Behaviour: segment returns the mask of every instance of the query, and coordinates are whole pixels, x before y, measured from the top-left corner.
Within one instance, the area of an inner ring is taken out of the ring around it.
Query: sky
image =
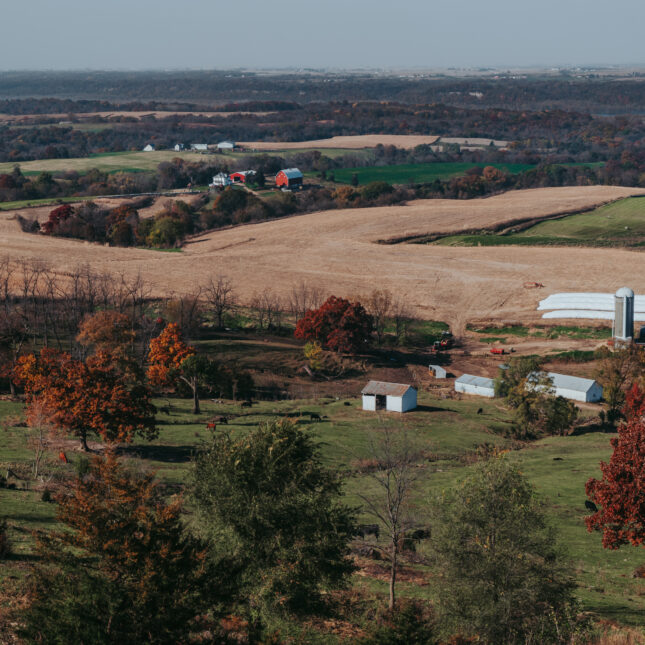
[[[270,68],[377,68],[536,67],[631,64],[645,66],[645,40],[642,35],[645,18],[644,0],[398,0],[270,0],[64,0],[23,0],[4,3],[0,28],[0,70],[29,70],[105,69],[114,70]]]

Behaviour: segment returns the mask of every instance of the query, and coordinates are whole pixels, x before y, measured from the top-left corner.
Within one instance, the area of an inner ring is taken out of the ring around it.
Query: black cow
[[[321,419],[320,415],[316,413],[310,412],[309,415],[311,420],[314,421],[321,421]]]
[[[478,416],[479,415],[483,414],[483,408],[479,408],[477,411]]]
[[[377,540],[379,539],[380,529],[378,524],[362,524],[357,527],[357,535],[364,538],[370,535],[374,535]]]
[[[594,513],[598,511],[596,504],[586,499],[585,504],[586,509]]]
[[[252,403],[251,401],[243,401],[240,405],[241,408],[251,408],[253,404]]]

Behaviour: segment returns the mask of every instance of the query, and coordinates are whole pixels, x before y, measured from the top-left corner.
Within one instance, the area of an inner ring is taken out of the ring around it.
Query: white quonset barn
[[[493,379],[466,374],[464,374],[455,380],[455,391],[467,394],[477,395],[492,398],[495,396]]]
[[[363,410],[374,411],[382,410],[398,412],[406,412],[417,408],[417,390],[408,384],[401,384],[376,381],[371,381],[362,389],[362,406]]]
[[[447,373],[445,369],[438,365],[430,364],[429,369],[433,375],[437,379],[444,379],[447,377]]]
[[[603,393],[603,388],[594,380],[549,372],[545,374],[552,380],[553,392],[555,396],[561,396],[567,399],[584,402],[596,402],[602,399]]]

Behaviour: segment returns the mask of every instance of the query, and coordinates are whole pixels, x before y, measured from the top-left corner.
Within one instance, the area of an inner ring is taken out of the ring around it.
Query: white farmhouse
[[[231,185],[234,183],[228,174],[221,172],[214,176],[212,182],[209,186],[213,188],[223,188]]]
[[[494,398],[495,394],[494,387],[494,379],[466,374],[464,374],[455,380],[455,391],[462,393],[482,396],[490,398]]]
[[[378,381],[370,381],[362,390],[362,410],[374,411],[383,410],[397,412],[406,412],[417,408],[417,393],[416,389],[407,384],[390,383]]]
[[[602,399],[603,393],[603,388],[594,380],[549,372],[545,375],[552,380],[552,384],[553,394],[571,400],[583,402],[596,402]],[[533,376],[537,378],[538,374],[534,373],[529,375],[529,379]]]
[[[148,152],[155,151],[155,146],[152,144],[147,144],[143,149],[143,151]]]

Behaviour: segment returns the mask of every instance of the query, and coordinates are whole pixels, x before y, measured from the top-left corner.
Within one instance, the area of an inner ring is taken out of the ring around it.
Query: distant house
[[[235,142],[229,141],[222,141],[217,144],[217,149],[220,150],[233,150],[236,146]]]
[[[196,151],[207,151],[208,149],[208,144],[196,143],[198,144],[190,144],[190,149]]]
[[[362,389],[362,410],[373,411],[383,410],[403,413],[417,408],[417,392],[415,388],[407,384],[401,384],[375,381],[371,381]]]
[[[462,393],[482,396],[492,398],[495,396],[494,385],[493,379],[466,374],[464,374],[455,380],[455,391]]]
[[[178,143],[174,146],[174,150],[178,152],[186,150],[185,149],[185,145],[182,143]]]
[[[155,151],[155,146],[152,144],[147,144],[143,149],[143,151],[148,152]]]
[[[254,177],[257,173],[253,170],[248,170],[244,171],[240,171],[232,173],[230,177],[233,182],[240,183],[245,183],[250,180],[252,182]]]
[[[596,402],[602,399],[603,393],[603,388],[594,380],[549,372],[545,374],[532,373],[528,376],[529,380],[538,378],[545,375],[552,380],[552,384],[553,394],[567,399],[584,402]]]
[[[228,174],[221,172],[214,176],[212,182],[209,186],[215,188],[223,188],[231,185],[234,183],[231,179]]]
[[[275,177],[275,182],[277,187],[290,188],[298,188],[302,186],[303,182],[303,173],[297,168],[287,168],[279,171]]]

